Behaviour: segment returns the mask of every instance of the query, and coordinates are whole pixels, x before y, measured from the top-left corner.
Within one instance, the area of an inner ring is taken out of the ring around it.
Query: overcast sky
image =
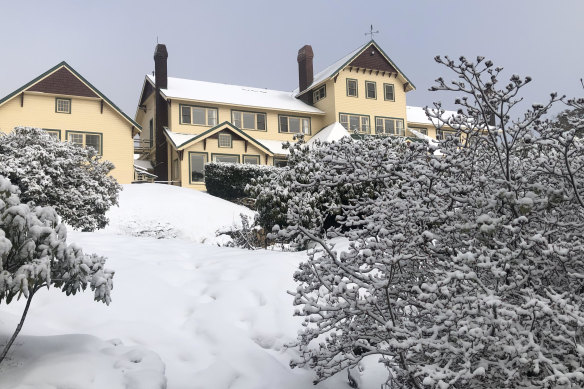
[[[5,96],[64,59],[133,118],[145,74],[153,70],[153,53],[157,40],[166,44],[169,52],[168,67],[169,76],[282,90],[293,90],[298,82],[296,57],[298,48],[311,43],[315,54],[314,65],[315,73],[369,40],[365,34],[371,24],[380,32],[373,37],[418,89],[407,94],[407,105],[427,105],[440,99],[450,109],[455,96],[437,94],[427,90],[438,76],[451,77],[447,70],[434,62],[433,57],[438,54],[473,57],[481,55],[493,60],[496,65],[504,67],[507,75],[514,73],[532,76],[533,82],[523,90],[526,102],[544,102],[552,90],[570,96],[584,96],[580,80],[584,75],[584,52],[581,41],[584,34],[584,0],[541,1],[537,0],[446,0],[438,1],[406,0],[350,1],[340,0],[156,1],[25,0],[3,2],[0,17],[0,96]]]

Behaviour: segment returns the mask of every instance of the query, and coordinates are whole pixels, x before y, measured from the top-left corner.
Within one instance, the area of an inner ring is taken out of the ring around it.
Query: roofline
[[[298,97],[323,84],[338,74],[343,69],[353,60],[362,53],[367,48],[372,44],[376,45],[375,46],[389,63],[401,74],[412,87],[414,91],[416,88],[415,86],[409,79],[389,57],[377,43],[373,39],[368,42],[358,51],[343,64],[333,72],[327,77],[317,84],[297,93],[294,97]]]
[[[65,61],[63,61],[58,64],[34,79],[17,89],[0,100],[0,106],[2,105],[26,89],[42,80],[62,67],[66,67],[70,71],[100,97],[104,100],[115,110],[134,126],[141,133],[142,127],[127,115],[108,98],[73,68]]]
[[[266,151],[269,155],[273,156],[274,154],[271,150],[256,139],[247,134],[229,122],[225,121],[200,134],[196,135],[191,139],[186,141],[179,145],[176,144],[168,134],[168,132],[172,132],[168,127],[164,127],[165,131],[165,135],[170,141],[177,150],[184,148],[189,144],[196,141],[201,140],[211,135],[215,131],[226,125],[232,130],[243,137],[252,142],[258,145]]]

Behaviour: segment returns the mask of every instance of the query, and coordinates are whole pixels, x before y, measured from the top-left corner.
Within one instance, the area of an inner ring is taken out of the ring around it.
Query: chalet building
[[[204,189],[204,164],[211,161],[277,165],[286,164],[287,150],[282,149],[282,142],[293,141],[294,135],[302,133],[309,144],[317,139],[329,141],[348,135],[356,137],[370,135],[413,136],[414,132],[434,138],[441,136],[419,107],[407,107],[406,94],[415,89],[414,84],[378,45],[375,41],[371,40],[318,73],[313,72],[313,50],[308,44],[298,51],[298,88],[291,92],[264,89],[168,77],[167,66],[168,53],[165,45],[157,44],[154,55],[155,69],[154,75],[146,75],[140,97],[135,119],[144,129],[140,135],[142,159],[152,161],[158,180],[196,189]]]
[[[121,184],[130,183],[134,180],[133,156],[134,148],[133,137],[140,133],[141,129],[139,125],[122,111],[108,98],[65,62],[62,62],[0,100],[0,132],[8,133],[18,126],[42,128],[59,139],[72,142],[84,147],[94,147],[104,159],[112,162],[116,167],[110,174]]]

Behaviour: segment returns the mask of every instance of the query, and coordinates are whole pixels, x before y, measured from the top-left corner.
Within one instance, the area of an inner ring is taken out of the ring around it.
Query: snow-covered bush
[[[21,189],[21,200],[41,206],[52,206],[68,225],[87,231],[107,226],[106,211],[113,205],[117,205],[119,192],[121,187],[114,178],[107,174],[115,167],[110,161],[103,161],[94,148],[84,148],[69,142],[62,142],[40,129],[19,127],[9,134],[0,134],[0,173]]]
[[[66,227],[60,223],[57,214],[51,207],[42,207],[20,202],[18,188],[12,185],[8,179],[0,176],[0,302],[8,304],[15,298],[23,296],[28,300],[20,322],[15,332],[5,346],[0,358],[1,362],[21,329],[33,296],[40,288],[53,286],[62,290],[68,295],[84,290],[89,286],[94,292],[94,300],[110,304],[113,272],[104,268],[105,258],[95,255],[84,254],[82,250],[73,244],[66,246]]]
[[[249,164],[211,162],[205,165],[205,183],[207,191],[210,194],[228,200],[246,198],[245,187],[254,180],[278,171],[281,169],[273,166]]]
[[[497,82],[501,70],[479,56],[475,62],[437,57],[437,61],[447,66],[458,77],[450,84],[439,78],[435,89],[458,92],[460,109],[455,117],[446,118],[439,104],[426,113],[461,133],[434,146],[392,139],[385,141],[395,146],[378,151],[379,142],[368,140],[353,143],[359,151],[351,159],[330,153],[328,169],[294,175],[293,186],[335,187],[341,183],[370,184],[373,179],[376,183],[373,197],[367,191],[355,201],[343,206],[336,234],[340,249],[319,236],[319,230],[304,226],[300,207],[290,207],[288,214],[289,230],[299,231],[318,244],[294,276],[298,284],[295,295],[296,314],[306,318],[295,347],[301,353],[290,365],[313,367],[319,382],[348,367],[355,367],[363,357],[374,355],[388,368],[388,386],[406,388],[523,388],[582,387],[584,383],[584,260],[584,144],[576,136],[576,128],[562,129],[542,117],[558,99],[554,93],[546,104],[538,104],[512,121],[511,112],[519,101],[518,92],[531,79],[513,75],[501,89]],[[303,198],[300,192],[291,202],[301,205]],[[440,153],[431,153],[433,147],[439,147]]]

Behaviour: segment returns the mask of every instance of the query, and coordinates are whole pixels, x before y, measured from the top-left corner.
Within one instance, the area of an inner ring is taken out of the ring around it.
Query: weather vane
[[[371,24],[370,28],[370,32],[365,33],[365,35],[369,35],[371,36],[371,40],[373,40],[373,35],[380,32],[377,30],[378,31],[373,31],[373,27]]]

